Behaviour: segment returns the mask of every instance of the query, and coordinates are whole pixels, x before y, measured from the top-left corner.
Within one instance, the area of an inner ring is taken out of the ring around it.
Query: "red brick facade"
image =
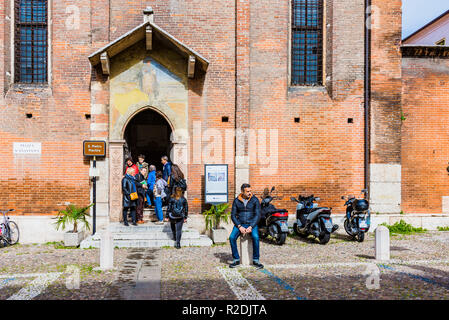
[[[0,203],[2,207],[15,207],[19,214],[53,214],[67,202],[87,204],[90,198],[89,163],[82,155],[81,142],[94,137],[107,139],[109,133],[91,124],[108,124],[108,114],[93,114],[91,118],[84,116],[91,113],[91,104],[109,104],[108,79],[97,69],[92,71],[87,56],[142,23],[142,9],[152,5],[156,24],[210,61],[206,75],[188,81],[189,133],[192,138],[194,122],[201,121],[202,131],[210,128],[219,129],[224,138],[226,129],[278,129],[278,172],[273,175],[261,175],[259,170],[265,166],[261,157],[257,163],[250,163],[250,182],[259,196],[265,186],[275,185],[284,198],[278,205],[293,211],[294,205],[288,197],[310,192],[322,198],[322,204],[334,207],[336,212],[343,212],[341,195],[358,192],[364,185],[364,1],[325,1],[324,87],[293,87],[289,85],[290,0],[229,1],[207,0],[181,1],[135,1],[103,0],[51,1],[51,80],[48,86],[10,85],[11,62],[10,25],[10,0],[1,0],[0,5],[0,58],[0,83],[2,91],[0,111],[1,157],[5,172],[0,179]],[[421,136],[413,138],[407,120],[401,134],[401,107],[403,98],[406,117],[412,120],[411,112],[428,101],[415,94],[421,89],[410,91],[401,84],[420,86],[413,78],[414,72],[401,69],[400,41],[401,33],[401,1],[373,0],[375,18],[372,36],[371,163],[403,165],[403,204],[406,211],[422,210],[423,201],[418,201],[415,194],[425,186],[444,182],[442,175],[436,180],[424,180],[425,165],[416,171],[411,163],[415,156],[425,161],[416,145]],[[188,169],[188,193],[192,212],[200,212],[204,198],[203,165],[195,162],[191,149]],[[235,144],[223,144],[223,153],[231,154],[229,195],[231,199],[234,193],[235,155],[250,155],[253,135],[249,134],[247,139],[238,137]],[[21,158],[12,154],[12,143],[23,141],[42,142],[42,156],[35,158]],[[79,7],[80,28],[70,29],[67,25],[72,13],[67,13],[68,4]],[[434,102],[444,98],[443,91],[432,88]],[[433,196],[421,192],[420,197],[429,203]],[[435,205],[425,212],[440,212],[442,208]],[[228,117],[230,122],[222,122],[222,116]],[[437,72],[435,80],[444,76]],[[428,74],[430,85],[434,76]],[[210,142],[202,140],[203,147]]]

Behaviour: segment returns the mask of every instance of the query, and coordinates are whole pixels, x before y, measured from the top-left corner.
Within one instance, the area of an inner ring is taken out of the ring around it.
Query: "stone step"
[[[157,239],[149,240],[151,239],[143,240],[117,240],[113,239],[113,247],[124,248],[138,248],[169,247],[173,247],[176,242],[173,240],[161,239]],[[196,239],[181,239],[181,246],[212,246],[212,240],[206,236],[202,235]],[[93,240],[91,235],[89,237],[82,241],[80,245],[81,248],[100,248],[100,240]]]
[[[117,232],[112,233],[113,240],[173,240],[171,231],[169,232],[147,232],[133,233],[129,232],[125,233],[115,233]],[[189,239],[199,239],[200,235],[198,231],[194,230],[183,230],[182,238]],[[92,240],[100,240],[101,235],[97,233],[92,236]]]

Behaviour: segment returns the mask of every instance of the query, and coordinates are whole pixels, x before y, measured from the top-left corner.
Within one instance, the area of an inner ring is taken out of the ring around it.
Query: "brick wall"
[[[449,148],[448,141],[449,137],[447,128],[449,121],[449,98],[447,91],[449,84],[449,59],[440,59],[405,57],[402,65],[403,89],[402,154],[402,208],[405,213],[441,213],[443,209],[443,197],[449,196],[449,177],[446,169],[449,165]]]
[[[11,190],[0,195],[0,204],[18,208],[20,213],[45,214],[55,212],[61,202],[68,201],[81,204],[89,202],[88,161],[82,158],[81,141],[93,136],[106,136],[107,132],[92,132],[89,125],[106,121],[103,115],[86,119],[85,114],[91,113],[91,104],[107,104],[107,82],[92,71],[86,56],[143,22],[142,11],[146,6],[153,6],[155,23],[208,59],[211,63],[206,74],[189,81],[189,121],[191,137],[194,121],[201,121],[202,129],[217,128],[224,138],[226,128],[278,129],[278,171],[271,175],[259,173],[264,168],[263,157],[251,165],[250,180],[258,196],[267,185],[274,185],[286,198],[277,205],[293,210],[294,204],[287,199],[293,195],[313,193],[323,199],[322,204],[332,206],[340,213],[343,209],[340,195],[358,192],[363,186],[363,67],[364,1],[326,1],[326,86],[317,88],[289,87],[289,54],[290,4],[289,0],[229,1],[207,0],[177,1],[107,1],[79,0],[74,1],[53,1],[52,20],[52,82],[50,87],[5,87],[5,99],[1,106],[0,133],[2,137],[0,148],[7,151],[1,155],[6,173],[0,180],[1,190]],[[374,133],[372,157],[377,163],[400,162],[400,139],[398,121],[400,117],[400,58],[397,45],[400,38],[400,1],[377,1],[373,3],[379,7],[382,28],[373,31],[373,117]],[[200,212],[203,196],[203,163],[194,162],[196,155],[190,149],[189,182],[188,191],[192,212]],[[13,141],[42,141],[42,156],[37,159],[23,160],[12,156]],[[0,63],[9,66],[9,28],[7,22],[0,28]],[[80,9],[81,24],[76,30],[67,30],[67,5],[77,5]],[[234,194],[234,143],[226,145],[222,139],[222,148],[232,155],[230,163],[230,196]],[[8,13],[9,1],[1,1],[0,17]],[[221,116],[229,116],[229,122],[221,123]],[[244,153],[252,153],[244,140]],[[90,89],[93,83],[98,90],[98,96]],[[33,113],[33,118],[27,119],[24,113]],[[294,117],[300,117],[300,124],[293,121]],[[2,73],[0,83],[6,82]],[[211,141],[203,141],[205,147]],[[235,117],[237,107],[239,120]]]

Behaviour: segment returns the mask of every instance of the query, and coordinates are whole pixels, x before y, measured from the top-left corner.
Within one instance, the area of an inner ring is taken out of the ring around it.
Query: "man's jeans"
[[[162,201],[161,197],[154,197],[155,205],[155,212],[157,217],[159,221],[163,221]]]
[[[237,240],[238,238],[241,234],[239,230],[235,225],[234,227],[229,238],[232,251],[232,254],[234,261],[240,261],[240,258],[237,247]],[[259,237],[258,228],[259,227],[255,226],[250,234],[252,238],[253,242],[253,261],[255,262],[259,262],[260,255],[259,248]],[[245,224],[241,226],[248,229],[249,225]],[[249,234],[245,234],[246,237]]]

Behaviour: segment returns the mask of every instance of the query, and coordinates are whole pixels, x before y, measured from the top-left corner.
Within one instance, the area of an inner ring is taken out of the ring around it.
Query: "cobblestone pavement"
[[[127,299],[139,297],[134,293],[142,266],[152,266],[156,258],[160,261],[160,291],[149,296],[165,299],[227,300],[252,298],[260,299],[449,299],[449,232],[429,232],[424,234],[391,236],[391,261],[384,264],[374,260],[374,237],[371,233],[363,243],[354,242],[341,233],[333,235],[329,244],[323,246],[311,239],[302,239],[290,235],[283,246],[278,246],[268,241],[261,242],[261,262],[267,267],[261,271],[250,267],[242,267],[229,271],[227,265],[232,261],[229,244],[207,247],[183,247],[180,251],[173,248],[151,249],[114,249],[114,264],[117,269],[105,272],[93,270],[99,266],[99,249],[67,249],[56,244],[22,245],[0,248],[0,299]],[[79,273],[79,289],[76,281]]]

